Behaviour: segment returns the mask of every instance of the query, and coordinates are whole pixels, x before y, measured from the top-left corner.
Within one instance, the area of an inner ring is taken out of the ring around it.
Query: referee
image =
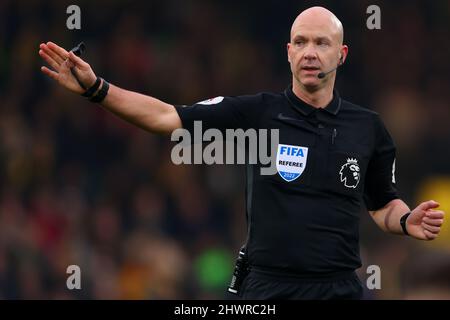
[[[395,183],[395,146],[378,114],[342,99],[334,89],[336,68],[345,62],[349,48],[343,42],[343,26],[333,13],[322,7],[313,7],[301,12],[292,25],[290,41],[286,47],[292,74],[292,83],[284,92],[232,97],[219,97],[207,103],[198,103],[192,106],[174,106],[152,97],[121,89],[96,76],[91,67],[78,56],[50,42],[41,44],[39,53],[52,69],[42,66],[41,71],[69,90],[87,97],[122,118],[150,132],[165,134],[182,127],[192,131],[194,120],[201,120],[203,128],[232,129],[279,129],[279,144],[277,148],[277,175],[260,175],[260,164],[248,166],[246,192],[248,228],[248,237],[238,266],[243,278],[236,279],[241,285],[238,294],[245,299],[361,299],[363,290],[362,285],[355,272],[361,265],[359,253],[359,214],[364,204],[378,226],[387,232],[408,235],[419,240],[432,240],[438,236],[445,212],[435,209],[440,205],[432,200],[419,204],[413,211],[399,198]]]

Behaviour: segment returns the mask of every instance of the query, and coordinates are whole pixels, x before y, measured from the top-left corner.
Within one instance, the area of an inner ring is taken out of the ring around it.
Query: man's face
[[[326,72],[336,67],[340,62],[340,56],[344,61],[348,48],[342,45],[342,34],[333,22],[326,17],[308,16],[303,17],[299,16],[293,24],[291,32],[291,41],[287,44],[288,54],[288,59],[290,63],[293,76],[298,85],[308,89],[316,89],[326,85],[336,75],[330,74],[321,80],[316,76],[321,72]]]

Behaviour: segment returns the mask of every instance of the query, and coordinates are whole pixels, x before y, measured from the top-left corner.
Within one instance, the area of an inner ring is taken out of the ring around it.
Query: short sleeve
[[[220,96],[215,98],[203,101],[190,106],[182,105],[175,105],[176,110],[182,122],[183,128],[193,133],[194,121],[201,121],[202,129],[205,130],[212,128],[218,129],[223,132],[227,129],[236,129],[240,128],[245,130],[249,128],[257,128],[260,113],[262,106],[260,95],[246,95],[248,96],[225,97]]]
[[[399,198],[396,186],[395,173],[396,148],[392,138],[378,115],[376,115],[374,122],[375,145],[373,153],[368,165],[366,176],[364,195],[364,200],[368,210],[373,211],[377,210],[383,207],[392,200]]]

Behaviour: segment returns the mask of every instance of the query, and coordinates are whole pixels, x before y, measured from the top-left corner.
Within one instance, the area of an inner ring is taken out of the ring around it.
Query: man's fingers
[[[89,65],[79,57],[74,54],[73,52],[69,52],[69,59],[78,67],[84,70],[88,69],[89,67]]]
[[[425,222],[427,224],[435,226],[441,226],[443,223],[443,219],[434,219],[426,217],[423,218],[423,222]]]
[[[73,62],[69,59],[65,61],[64,62],[62,65],[63,68],[67,68],[68,70],[76,66],[74,62]]]
[[[40,47],[41,51],[42,50],[54,60],[59,64],[61,64],[65,61],[64,57],[62,57],[55,51],[45,44],[41,44]]]
[[[443,211],[437,210],[430,210],[425,212],[425,217],[427,217],[433,219],[443,219],[445,213]]]
[[[422,223],[422,227],[426,230],[427,230],[432,233],[435,233],[436,234],[440,232],[440,227],[436,226],[434,226],[424,223]]]
[[[419,205],[420,209],[425,210],[425,211],[431,209],[439,207],[439,203],[433,200],[429,200],[429,201],[424,202]]]
[[[68,57],[68,51],[52,42],[47,42],[47,46],[61,57],[62,60],[66,60]]]
[[[58,70],[60,66],[56,61],[43,50],[39,50],[39,54],[53,69]]]
[[[59,76],[58,73],[55,72],[44,66],[42,68],[41,66],[41,71],[48,76],[57,81],[58,81]]]
[[[427,238],[427,239],[432,240],[436,238],[437,238],[437,234],[429,232],[429,231],[425,229],[424,232],[424,233]]]

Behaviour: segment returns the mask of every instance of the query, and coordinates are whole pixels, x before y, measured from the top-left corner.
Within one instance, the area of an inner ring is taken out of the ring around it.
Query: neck
[[[323,108],[327,106],[331,102],[333,98],[333,86],[327,86],[319,88],[309,89],[305,87],[299,83],[294,79],[293,84],[293,91],[296,96],[308,104],[316,108]]]

